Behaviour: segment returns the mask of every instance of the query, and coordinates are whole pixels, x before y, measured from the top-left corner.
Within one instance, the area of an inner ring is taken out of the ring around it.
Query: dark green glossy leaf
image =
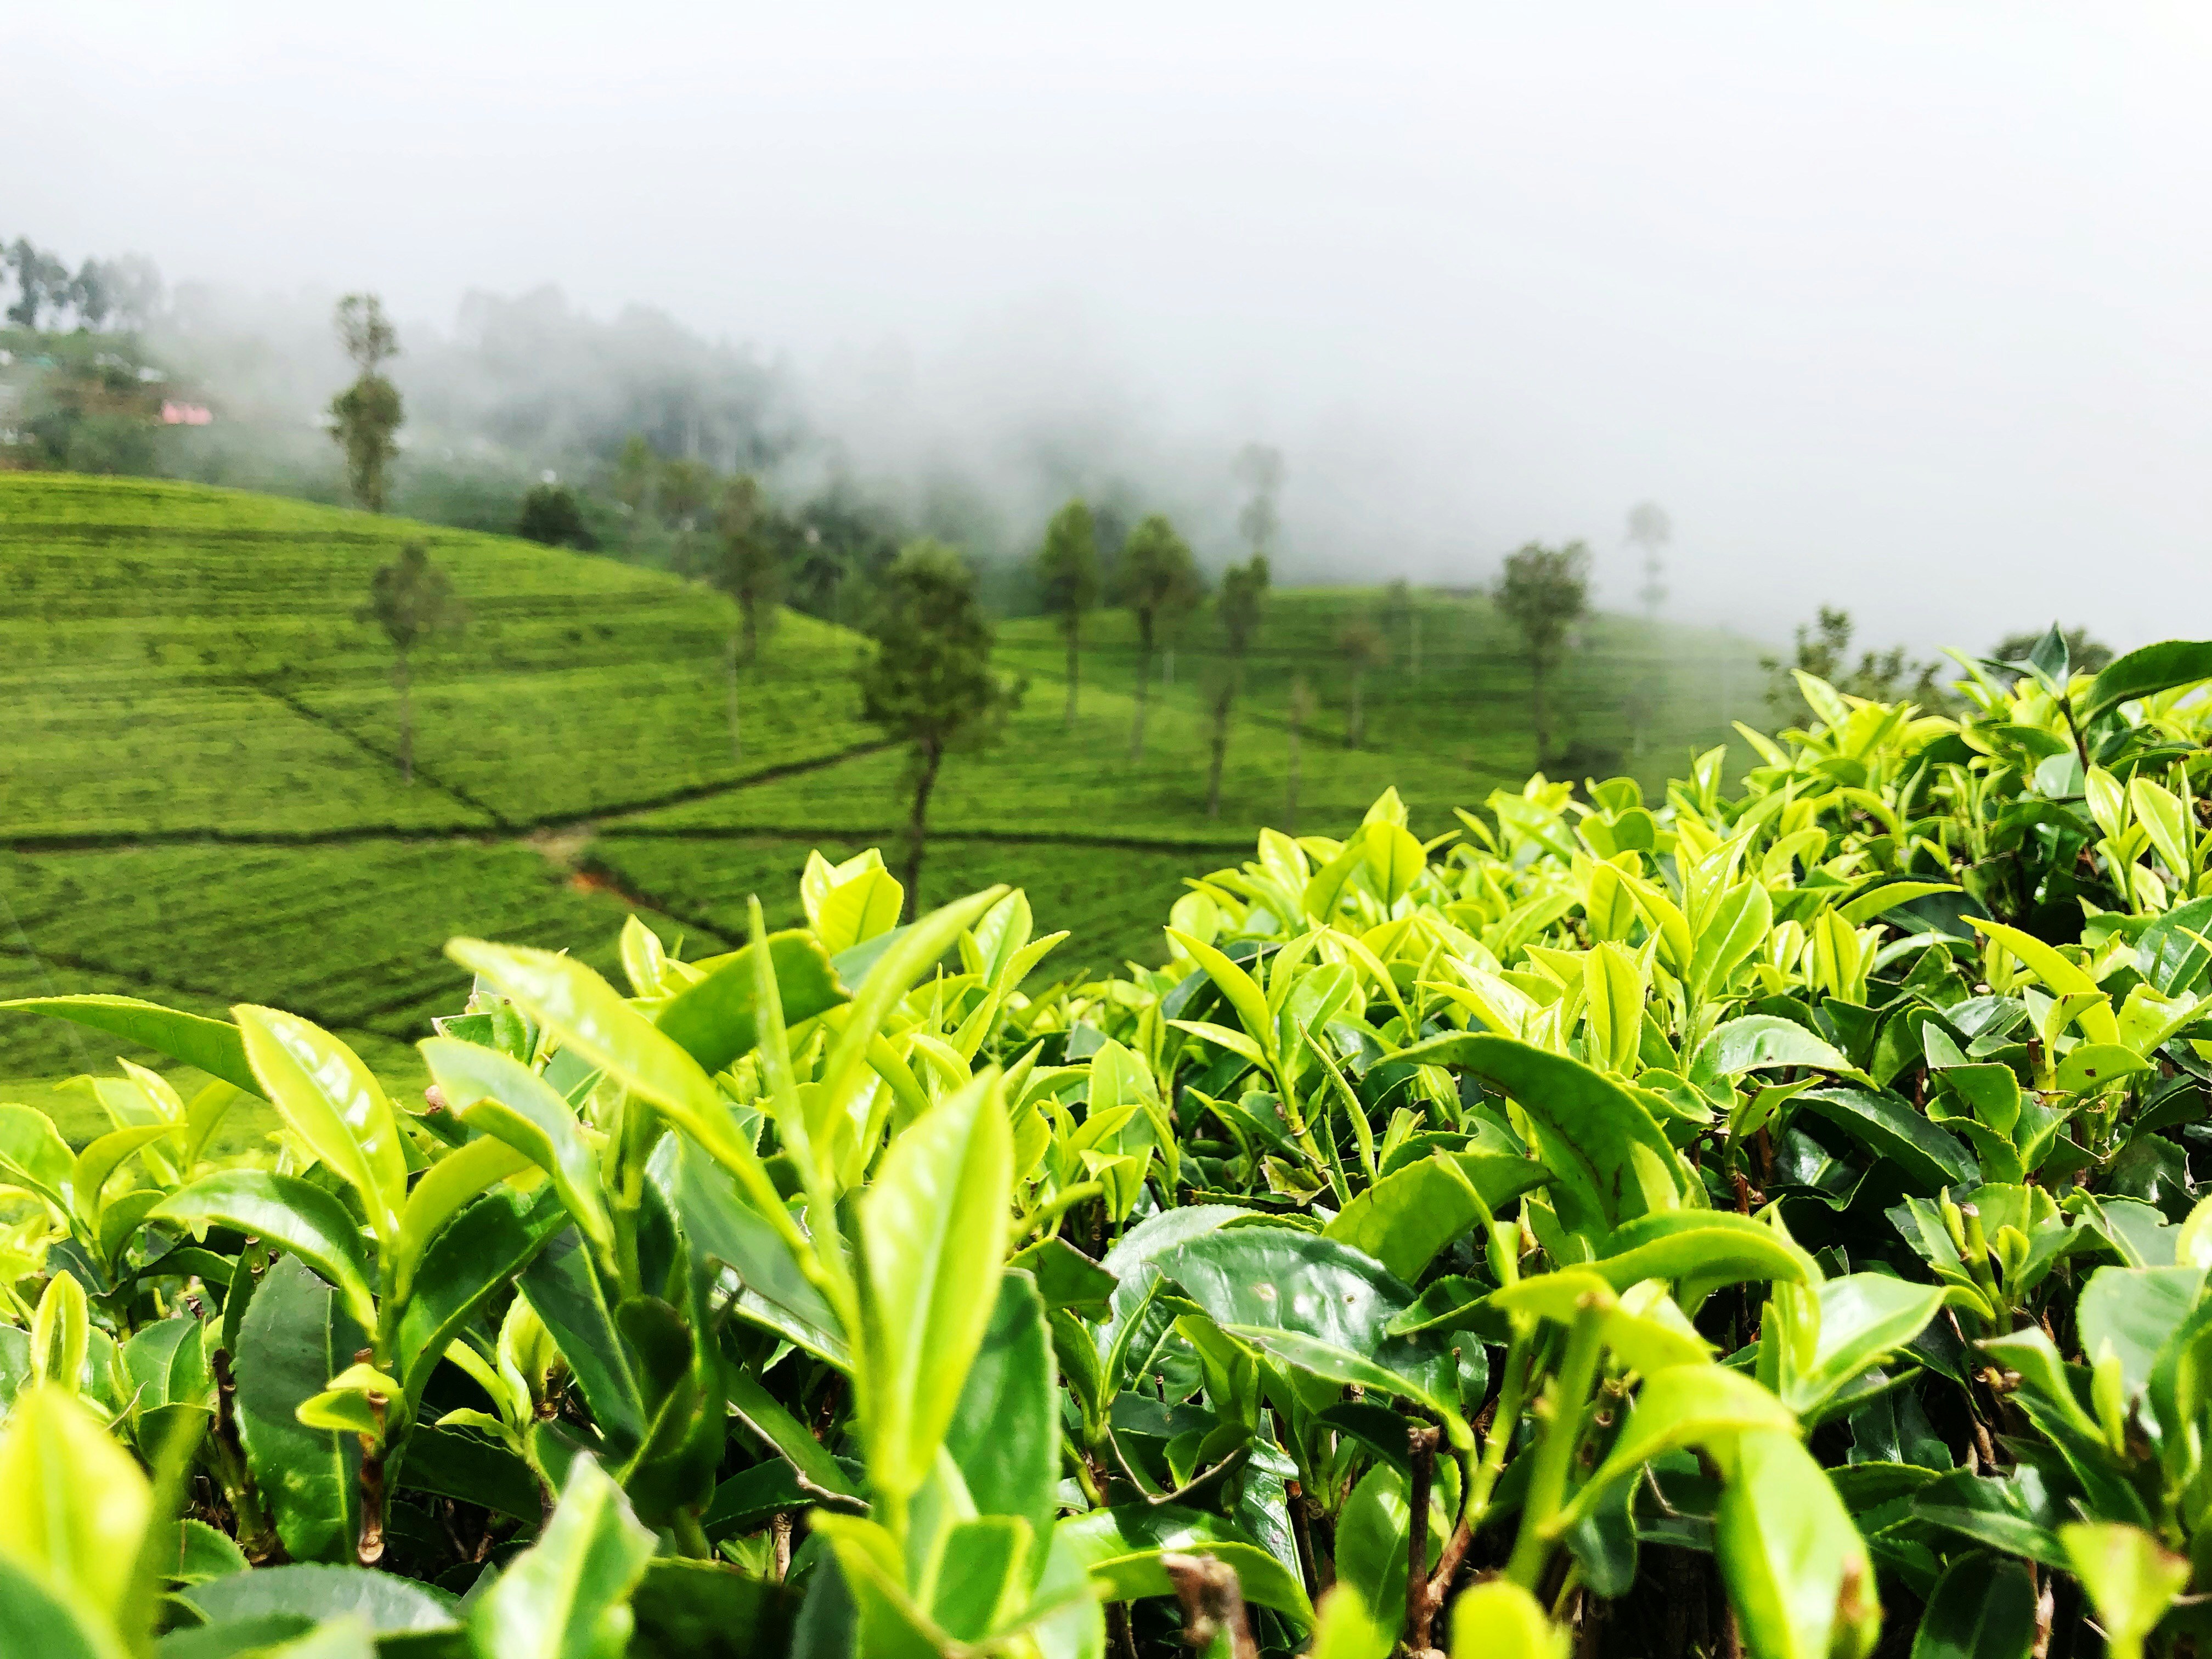
[[[1110,1313],[1111,1298],[1120,1282],[1115,1275],[1070,1244],[1066,1240],[1055,1235],[1036,1242],[1014,1255],[1009,1265],[1030,1272],[1048,1310],[1065,1310],[1089,1318],[1103,1319]]]
[[[781,1659],[787,1652],[792,1613],[790,1600],[779,1587],[711,1562],[663,1558],[650,1562],[631,1596],[636,1630],[629,1652],[643,1656],[682,1656],[684,1659]]]
[[[656,1147],[647,1170],[695,1253],[729,1270],[720,1291],[733,1296],[735,1311],[803,1349],[844,1369],[850,1364],[848,1347],[835,1314],[816,1285],[807,1279],[785,1242],[708,1156],[687,1139],[669,1136]]]
[[[428,1425],[416,1427],[409,1437],[406,1459],[397,1477],[401,1486],[468,1503],[535,1526],[543,1516],[543,1498],[537,1479],[526,1462],[503,1446],[460,1429],[445,1429]]]
[[[654,1024],[710,1073],[719,1072],[757,1045],[755,953],[759,946],[750,945],[718,962],[711,972],[672,999],[659,1012]],[[849,1000],[849,995],[827,954],[810,931],[793,930],[769,934],[768,943],[785,1022],[794,1026]]]
[[[1620,1082],[1580,1062],[1504,1036],[1488,1033],[1457,1033],[1429,1039],[1393,1057],[1402,1061],[1437,1065],[1462,1071],[1510,1096],[1533,1124],[1538,1156],[1562,1184],[1555,1192],[1577,1197],[1608,1226],[1650,1212],[1677,1207],[1695,1185],[1675,1150],[1648,1109]]]
[[[287,1551],[296,1563],[352,1561],[358,1532],[360,1449],[356,1436],[313,1430],[297,1421],[297,1407],[325,1391],[329,1380],[351,1364],[366,1336],[329,1287],[295,1256],[285,1255],[265,1273],[246,1313],[234,1358],[236,1424],[258,1487]]]
[[[1894,1163],[1914,1181],[1929,1188],[1978,1182],[1981,1171],[1972,1154],[1954,1136],[1930,1122],[1901,1097],[1882,1091],[1841,1086],[1809,1091],[1797,1097],[1801,1106],[1831,1121],[1871,1152]]]
[[[2029,1569],[2020,1562],[1969,1553],[1953,1560],[1928,1602],[1913,1643],[1911,1659],[2027,1659],[2036,1638],[2036,1589]]]
[[[1955,1532],[2008,1555],[2018,1555],[2061,1571],[2070,1570],[2056,1530],[2069,1517],[2067,1504],[2048,1491],[2033,1466],[2023,1464],[2004,1478],[1977,1477],[1971,1470],[1959,1469],[1921,1487],[1912,1499],[1912,1515],[1923,1522]]]
[[[1274,1556],[1221,1517],[1176,1505],[1133,1504],[1094,1510],[1061,1522],[1054,1541],[1079,1560],[1109,1601],[1172,1595],[1172,1583],[1158,1561],[1164,1553],[1196,1552],[1214,1556],[1237,1569],[1247,1601],[1285,1613],[1304,1626],[1311,1624],[1314,1613],[1301,1583]]]
[[[419,1401],[429,1374],[462,1328],[521,1272],[567,1221],[567,1213],[550,1185],[526,1194],[502,1183],[461,1213],[434,1242],[416,1276],[414,1293],[402,1315],[396,1346],[398,1370],[411,1403]]]
[[[81,1620],[24,1570],[0,1557],[0,1622],[13,1651],[42,1659],[113,1659],[112,1640],[94,1634],[90,1618]]]
[[[534,1257],[519,1279],[519,1288],[552,1337],[589,1405],[593,1423],[613,1447],[625,1455],[635,1449],[645,1433],[645,1407],[589,1252],[574,1231],[556,1235]]]
[[[2121,656],[2099,672],[2077,708],[2077,718],[2086,722],[2124,702],[2212,678],[2212,641],[2166,641],[2147,646]]]
[[[1048,1538],[1056,1513],[1060,1465],[1059,1395],[1046,1308],[1032,1277],[1017,1269],[1004,1273],[991,1317],[945,1436],[945,1448],[959,1470],[979,1513],[1021,1517],[1038,1544],[1028,1565],[1040,1572],[1044,1564],[1042,1540]]]

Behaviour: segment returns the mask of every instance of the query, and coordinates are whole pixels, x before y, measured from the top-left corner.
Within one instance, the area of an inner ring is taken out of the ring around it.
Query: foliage
[[[449,575],[432,564],[422,542],[409,542],[394,562],[378,568],[372,580],[368,598],[356,620],[376,624],[390,642],[394,653],[394,678],[398,695],[399,726],[398,764],[403,784],[413,781],[413,732],[410,656],[416,647],[433,634],[457,631],[466,624],[467,610],[454,594]]]
[[[1188,546],[1164,514],[1152,514],[1139,521],[1127,537],[1115,567],[1114,590],[1117,601],[1127,610],[1136,629],[1139,653],[1136,662],[1134,713],[1132,726],[1131,759],[1140,760],[1144,750],[1145,723],[1156,653],[1163,643],[1176,639],[1187,617],[1202,600],[1206,588]]]
[[[1085,617],[1097,606],[1103,590],[1093,519],[1089,507],[1079,498],[1067,501],[1049,520],[1036,562],[1043,610],[1064,636],[1066,647],[1066,725],[1072,729],[1077,718],[1081,632]]]
[[[1912,660],[1902,646],[1884,652],[1865,649],[1854,665],[1850,655],[1856,626],[1847,611],[1822,606],[1813,627],[1800,625],[1796,631],[1796,649],[1791,661],[1763,657],[1762,667],[1769,678],[1768,704],[1781,720],[1800,720],[1812,717],[1809,706],[1799,693],[1797,675],[1809,674],[1854,696],[1887,702],[1909,699],[1923,708],[1940,710],[1947,706],[1947,692],[1941,680],[1942,665]]]
[[[387,470],[398,453],[396,434],[404,418],[403,400],[396,386],[380,372],[382,362],[398,354],[397,332],[385,314],[378,295],[356,294],[345,296],[336,309],[336,328],[347,355],[359,371],[355,381],[334,398],[329,408],[329,433],[344,454],[349,489],[356,505],[372,513],[382,513],[387,495]]]
[[[973,574],[956,550],[927,539],[910,544],[887,571],[870,632],[875,648],[860,659],[859,675],[862,715],[905,750],[911,793],[904,852],[904,886],[908,894],[918,893],[926,844],[928,803],[945,756],[951,749],[985,743],[1018,692],[1004,683],[991,667],[994,632],[978,602]]]
[[[1224,570],[1214,611],[1224,645],[1224,656],[1213,667],[1212,685],[1208,696],[1211,732],[1206,794],[1206,816],[1211,820],[1219,816],[1223,769],[1227,749],[1230,716],[1236,698],[1242,687],[1244,661],[1260,630],[1271,571],[1265,553],[1256,551],[1247,562]]]
[[[1364,694],[1367,672],[1386,656],[1382,631],[1368,618],[1354,617],[1340,630],[1335,643],[1352,686],[1345,740],[1349,747],[1358,748],[1364,743]]]
[[[597,544],[586,525],[574,492],[567,486],[548,482],[532,486],[523,498],[515,533],[524,539],[550,546],[564,546],[590,551]]]
[[[1816,720],[1771,739],[1733,793],[1710,752],[1652,808],[1626,781],[1497,791],[1457,839],[1423,844],[1389,793],[1345,837],[1261,836],[1253,859],[1200,878],[1170,908],[1165,969],[1055,980],[1025,895],[994,884],[900,927],[906,894],[875,854],[806,861],[798,924],[686,960],[635,924],[620,941],[621,988],[573,957],[459,938],[448,949],[475,988],[420,1046],[435,1093],[415,1110],[327,1030],[261,1005],[196,1019],[127,1000],[40,1000],[29,1011],[132,1035],[214,1078],[189,1097],[147,1070],[100,1080],[110,1128],[75,1150],[33,1112],[0,1107],[0,1170],[15,1193],[0,1335],[0,1596],[46,1652],[228,1651],[313,1636],[317,1653],[405,1639],[453,1654],[731,1652],[1076,1656],[1172,1652],[1186,1630],[1251,1653],[1559,1652],[1653,1653],[1715,1585],[1745,1652],[1863,1658],[1890,1618],[1974,1654],[2026,1652],[2041,1581],[2065,1640],[2092,1613],[2118,1653],[2203,1639],[2208,1394],[2199,1383],[2212,1209],[2188,1169],[2212,1079],[2212,841],[2197,806],[2212,769],[2212,643],[2156,645],[2082,676],[2046,641],[2015,685],[1977,674],[1957,720],[1802,682]],[[270,1153],[210,1157],[213,1131],[242,1109],[283,1126]]]
[[[782,611],[768,672],[744,676],[745,758],[732,760],[724,694],[737,607],[697,585],[605,559],[246,493],[151,481],[0,475],[0,638],[9,735],[0,803],[12,849],[0,878],[0,974],[12,995],[80,988],[157,998],[216,1014],[242,995],[281,1004],[337,1029],[380,1066],[459,981],[436,947],[453,927],[546,945],[611,935],[627,898],[665,936],[701,951],[743,925],[741,873],[763,893],[782,884],[729,837],[814,837],[840,857],[895,837],[907,802],[902,757],[858,717],[851,635],[793,609]],[[1211,623],[1185,629],[1171,684],[1153,675],[1143,761],[1128,761],[1135,629],[1126,611],[1095,616],[1085,633],[1097,665],[1073,738],[1055,696],[1014,711],[990,749],[949,760],[929,805],[938,894],[1013,878],[1075,936],[1062,949],[1076,966],[1166,959],[1151,917],[1177,896],[1176,878],[1285,812],[1289,754],[1283,728],[1291,678],[1307,664],[1319,702],[1299,762],[1297,825],[1326,830],[1397,783],[1424,838],[1453,824],[1447,802],[1480,795],[1530,765],[1524,692],[1504,629],[1482,599],[1419,592],[1427,678],[1369,677],[1367,749],[1340,746],[1348,688],[1326,668],[1344,619],[1377,603],[1372,592],[1273,591],[1264,633],[1247,658],[1218,823],[1203,816],[1209,741],[1203,666],[1218,642]],[[1708,745],[1723,732],[1714,651],[1733,647],[1735,686],[1752,690],[1751,648],[1672,627],[1650,646],[1634,621],[1601,617],[1560,681],[1560,698],[1601,750],[1613,741],[1607,678],[1632,652],[1664,648],[1678,663],[1656,741]],[[354,616],[374,574],[417,539],[470,611],[468,630],[428,636],[409,653],[416,782],[401,786],[391,643]],[[57,1102],[76,1123],[94,1106],[52,1083],[144,1048],[92,1042],[82,1054],[36,1022],[0,1020],[0,1078],[35,1080],[0,1097]],[[1011,677],[1056,681],[1064,642],[1042,617],[1000,623],[993,662]],[[615,830],[665,843],[663,863],[598,855],[579,820]],[[375,892],[386,915],[354,910]]]
[[[17,295],[4,313],[9,321],[27,330],[38,331],[47,311],[54,313],[51,325],[58,331],[65,317],[73,316],[76,327],[97,332],[113,322],[125,328],[143,328],[159,299],[161,282],[149,260],[135,255],[112,259],[86,258],[73,274],[62,257],[20,235],[0,250],[0,266],[13,276]]]
[[[2092,638],[2085,627],[2078,626],[2061,632],[2073,668],[2093,675],[2110,664],[2115,654],[2108,647]],[[2030,657],[2045,635],[2035,633],[2016,633],[2004,636],[1989,653],[1989,659],[2002,665],[2019,664]],[[2013,667],[2012,674],[2028,671]]]
[[[1588,610],[1589,552],[1580,542],[1551,550],[1532,542],[1508,557],[1495,597],[1498,610],[1519,631],[1530,671],[1532,713],[1539,769],[1544,766],[1553,752],[1554,729],[1550,690],[1568,630]]]

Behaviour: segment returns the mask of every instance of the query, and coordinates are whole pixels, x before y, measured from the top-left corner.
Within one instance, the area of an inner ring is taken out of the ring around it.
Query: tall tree
[[[356,621],[378,624],[395,651],[394,680],[398,697],[399,728],[398,762],[403,782],[412,783],[413,772],[410,654],[417,645],[434,633],[459,630],[467,621],[466,607],[452,589],[448,575],[431,564],[425,548],[420,542],[410,542],[395,562],[380,568],[373,577],[368,601],[356,612]]]
[[[1077,718],[1079,678],[1080,637],[1084,617],[1098,605],[1102,589],[1093,517],[1087,505],[1079,497],[1066,503],[1048,523],[1036,562],[1046,613],[1054,618],[1066,641],[1066,726],[1072,730]]]
[[[730,636],[727,656],[728,709],[733,757],[742,759],[739,697],[740,641],[744,666],[757,664],[762,643],[775,625],[784,589],[784,567],[776,527],[755,477],[741,474],[726,483],[715,510],[717,543],[708,571],[711,583],[738,603],[741,629]]]
[[[1295,837],[1302,779],[1301,749],[1304,726],[1312,715],[1314,702],[1309,681],[1303,672],[1293,678],[1288,706],[1287,736],[1288,745],[1285,833]]]
[[[1553,732],[1550,695],[1552,681],[1569,628],[1587,612],[1589,557],[1585,544],[1577,542],[1554,550],[1531,542],[1509,557],[1495,597],[1498,609],[1520,630],[1530,669],[1537,769],[1542,769],[1552,753]]]
[[[1384,655],[1384,641],[1380,629],[1365,617],[1355,617],[1342,627],[1335,641],[1349,678],[1349,702],[1346,737],[1347,747],[1357,749],[1364,744],[1364,689],[1366,674]]]
[[[345,455],[349,490],[356,504],[373,514],[383,512],[387,495],[387,468],[397,453],[396,433],[404,420],[399,392],[380,371],[382,363],[398,354],[396,331],[375,295],[346,295],[337,307],[336,326],[343,345],[358,371],[356,380],[334,398],[330,407],[330,431]]]
[[[947,751],[988,741],[1019,694],[1002,683],[990,666],[994,632],[980,604],[974,574],[956,550],[925,538],[906,547],[884,573],[869,630],[875,648],[862,658],[859,672],[863,716],[908,750],[910,803],[902,876],[909,918],[921,915],[921,883],[930,799]]]
[[[1224,570],[1216,610],[1225,646],[1224,659],[1216,665],[1211,702],[1212,727],[1206,809],[1208,818],[1218,818],[1231,711],[1241,687],[1243,660],[1261,627],[1265,595],[1269,583],[1269,565],[1265,555],[1256,553],[1244,563]]]
[[[1156,653],[1163,641],[1172,639],[1183,621],[1204,596],[1205,587],[1189,548],[1164,514],[1153,514],[1142,520],[1129,534],[1116,565],[1115,592],[1121,605],[1130,612],[1137,629],[1139,650],[1131,751],[1132,760],[1142,759],[1149,690]]]
[[[9,321],[36,331],[41,313],[50,307],[58,310],[66,307],[71,280],[67,267],[59,258],[19,236],[5,251],[5,263],[15,270],[20,294],[5,314]]]

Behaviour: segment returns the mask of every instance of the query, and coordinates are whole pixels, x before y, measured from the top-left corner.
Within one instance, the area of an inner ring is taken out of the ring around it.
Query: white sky
[[[465,289],[520,292],[550,280],[597,312],[641,300],[793,362],[830,412],[865,430],[882,362],[899,362],[922,422],[1019,423],[1026,409],[1097,405],[1210,465],[1249,436],[1284,446],[1291,554],[1475,580],[1521,540],[1588,537],[1615,599],[1635,586],[1620,532],[1628,506],[1654,497],[1675,520],[1670,609],[1777,636],[1823,599],[1852,605],[1873,635],[1976,646],[2062,613],[2124,645],[2212,624],[2212,14],[2177,5],[1850,4],[904,6],[391,4],[369,9],[210,2],[0,10],[0,226],[69,254],[144,250],[168,273],[269,289],[380,288],[402,313],[449,320]]]

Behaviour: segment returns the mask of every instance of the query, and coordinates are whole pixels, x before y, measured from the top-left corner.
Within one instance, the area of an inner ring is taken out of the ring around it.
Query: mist
[[[6,228],[76,252],[143,249],[219,311],[292,341],[254,369],[304,425],[343,377],[323,319],[337,292],[380,290],[401,319],[418,446],[444,432],[505,433],[515,455],[576,448],[672,361],[722,398],[723,442],[796,489],[831,475],[869,480],[920,520],[949,500],[1007,552],[1073,489],[1174,512],[1214,562],[1233,551],[1237,449],[1260,441],[1285,452],[1281,565],[1292,579],[1483,580],[1522,541],[1589,540],[1604,602],[1626,605],[1638,579],[1624,515],[1647,499],[1671,515],[1668,611],[1778,640],[1822,602],[1850,605],[1869,638],[1975,647],[2060,615],[2122,646],[2197,626],[2205,599],[2212,264],[2212,35],[2178,6],[1923,5],[1316,9],[1123,7],[1097,17],[996,6],[760,11],[665,3],[623,9],[385,7],[371,20],[241,3],[217,15],[133,4],[0,21],[12,92],[0,112]],[[603,394],[565,408],[547,389],[583,384]]]

